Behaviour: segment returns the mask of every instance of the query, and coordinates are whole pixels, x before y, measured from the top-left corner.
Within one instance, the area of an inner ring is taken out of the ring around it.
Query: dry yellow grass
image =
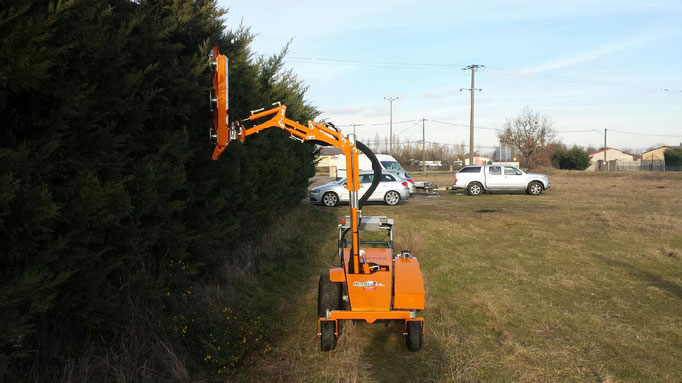
[[[335,227],[311,228],[322,241],[317,263],[297,273],[276,295],[272,314],[278,324],[271,336],[273,351],[252,360],[231,381],[311,382],[556,381],[682,381],[682,183],[682,174],[660,173],[621,173],[599,174],[557,172],[551,175],[553,189],[540,196],[494,194],[470,197],[447,191],[439,197],[416,197],[396,207],[369,205],[362,211],[366,215],[388,215],[396,220],[396,250],[410,248],[421,262],[427,290],[426,329],[423,351],[410,354],[406,349],[399,324],[347,324],[334,352],[320,353],[315,325],[317,277],[329,266],[335,243]],[[341,217],[347,213],[347,206],[330,209],[314,206],[301,207]],[[447,186],[451,182],[452,173],[425,176]]]

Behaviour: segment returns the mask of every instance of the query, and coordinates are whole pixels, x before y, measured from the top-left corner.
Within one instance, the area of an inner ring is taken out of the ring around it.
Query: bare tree
[[[533,169],[537,164],[537,154],[538,150],[552,142],[556,133],[552,128],[553,124],[549,117],[526,106],[520,115],[512,119],[507,119],[503,129],[497,133],[500,143],[514,146],[526,159],[526,166]]]

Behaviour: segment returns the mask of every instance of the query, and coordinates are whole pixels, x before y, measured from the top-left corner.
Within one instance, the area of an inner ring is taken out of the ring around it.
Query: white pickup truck
[[[466,190],[467,194],[476,196],[488,191],[525,191],[531,195],[538,195],[552,186],[547,175],[534,173],[527,173],[511,165],[497,164],[488,164],[486,165],[466,166],[459,170],[455,175],[454,180],[453,189],[462,189]]]

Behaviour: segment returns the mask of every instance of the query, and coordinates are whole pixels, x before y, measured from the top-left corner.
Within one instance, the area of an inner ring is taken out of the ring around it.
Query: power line
[[[615,132],[625,134],[635,135],[647,137],[659,137],[678,138],[682,138],[682,135],[669,135],[657,134],[643,133],[611,129],[610,132]],[[588,129],[584,130],[556,130],[555,133],[586,133],[595,132],[604,135],[601,131],[594,129]],[[412,119],[413,120],[408,120],[393,122],[393,124],[402,124],[411,122],[414,124],[396,135],[398,136],[415,127],[420,120]],[[452,126],[463,127],[470,127],[466,124],[449,122],[430,119],[426,119],[426,121]],[[374,123],[372,124],[357,124],[335,125],[338,127],[369,126],[389,125],[386,123]],[[475,129],[478,129],[496,131],[500,129],[495,128],[480,126],[474,126]],[[580,145],[573,145],[576,146],[584,147]]]
[[[591,130],[578,130],[560,131],[556,131],[554,132],[561,133],[576,133],[589,132],[593,132],[597,130],[589,129]]]
[[[463,65],[457,64],[433,64],[435,63],[404,62],[369,61],[325,58],[301,57],[292,56],[285,59],[297,62],[302,62],[322,64],[351,65],[358,66],[381,67],[392,67],[396,68],[405,67],[410,68],[435,69],[459,69]]]
[[[462,147],[467,148],[470,146],[463,144],[451,144],[438,142],[428,141],[416,140],[418,141],[409,141],[401,142],[401,144],[419,144],[424,142],[429,144],[446,146],[451,147]],[[474,148],[485,149],[496,149],[499,147],[497,146],[474,146]]]
[[[560,76],[534,72],[530,71],[526,72],[522,71],[500,70],[491,69],[489,72],[512,77],[525,79],[529,78],[538,77],[570,82],[578,82],[594,84],[611,87],[628,88],[638,90],[642,90],[662,92],[675,92],[675,89],[639,86],[631,84],[604,80],[594,80],[564,76]],[[682,90],[678,91],[682,93]]]
[[[430,119],[429,121],[447,125],[458,126],[465,127],[469,127],[469,125],[462,124],[458,123],[453,123]],[[479,126],[474,126],[475,129],[492,130],[498,130],[495,128],[485,127]]]
[[[404,62],[353,60],[344,59],[305,57],[291,56],[284,59],[293,62],[316,64],[356,66],[383,68],[440,69],[458,69],[462,67],[462,64],[450,64],[419,62]],[[527,72],[492,68],[489,72],[523,79],[539,77],[563,81],[589,83],[593,85],[597,85],[645,90],[675,94],[682,93],[682,89],[675,89],[668,87],[644,87],[626,83],[611,81],[588,79],[553,75],[529,71]]]
[[[404,133],[410,130],[416,126],[418,126],[417,122],[414,122],[411,126],[406,129],[402,130],[401,132],[396,134],[396,136],[399,136]]]
[[[611,131],[614,132],[622,133],[627,134],[644,136],[661,137],[673,137],[678,138],[682,137],[682,135],[668,135],[652,134],[642,133],[630,132],[612,129]]]
[[[338,127],[352,127],[353,125],[358,126],[374,126],[389,125],[389,123],[373,123],[369,124],[366,123],[362,124],[355,124],[335,125]],[[400,124],[412,122],[417,121],[415,120],[405,120],[403,121],[393,121],[393,124]]]

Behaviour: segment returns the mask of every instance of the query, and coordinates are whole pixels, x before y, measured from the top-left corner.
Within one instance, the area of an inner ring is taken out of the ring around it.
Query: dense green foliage
[[[248,48],[253,37],[246,28],[224,33],[223,13],[212,0],[95,1],[0,0],[0,265],[0,381],[33,370],[41,373],[56,369],[88,339],[105,339],[119,333],[140,306],[147,312],[173,315],[167,298],[182,291],[227,260],[240,239],[253,235],[275,215],[303,198],[309,177],[313,174],[313,145],[296,145],[281,132],[267,132],[243,144],[232,144],[218,162],[209,160],[212,148],[207,139],[209,120],[207,97],[209,82],[207,52],[214,42],[230,57],[230,102],[235,116],[246,116],[248,111],[280,100],[288,105],[289,117],[298,121],[313,118],[317,111],[302,101],[305,89],[291,72],[282,72],[282,55],[266,59],[254,59]]]
[[[682,167],[682,147],[678,148],[674,148],[664,151],[664,157],[666,168],[671,167]]]
[[[557,149],[552,156],[552,161],[555,166],[561,169],[574,170],[586,170],[590,165],[590,158],[589,154],[586,150],[576,147],[568,150],[564,149]]]

